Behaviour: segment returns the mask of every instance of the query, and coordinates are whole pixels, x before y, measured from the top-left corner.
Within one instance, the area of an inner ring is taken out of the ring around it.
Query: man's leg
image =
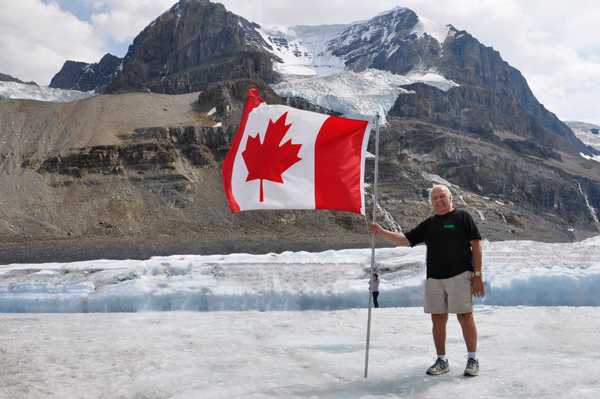
[[[457,317],[462,329],[463,335],[467,348],[468,352],[477,352],[477,331],[476,326],[474,320],[473,313],[465,313],[463,314],[457,314]]]
[[[468,353],[468,358],[467,365],[463,375],[471,377],[479,375],[479,364],[476,353],[477,347],[477,329],[474,320],[473,313],[464,313],[462,314],[457,314],[457,317],[462,329]]]
[[[433,314],[431,315],[433,326],[432,330],[433,334],[434,343],[436,348],[437,355],[446,355],[446,346],[445,348],[446,340],[446,329],[448,318],[448,313],[443,314]]]
[[[432,330],[435,347],[438,356],[435,363],[427,370],[426,374],[433,375],[439,375],[450,371],[449,361],[447,360],[445,355],[446,331],[446,327],[448,319],[448,313],[443,313],[441,314],[431,314],[433,326]]]

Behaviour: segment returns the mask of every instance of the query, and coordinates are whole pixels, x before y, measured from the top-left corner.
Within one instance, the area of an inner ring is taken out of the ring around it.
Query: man
[[[416,228],[405,234],[389,231],[374,223],[369,224],[370,233],[383,238],[394,244],[402,246],[414,246],[424,242],[427,247],[427,278],[425,284],[425,313],[431,314],[433,338],[438,358],[435,363],[427,370],[427,374],[434,375],[442,374],[450,371],[449,363],[446,357],[446,327],[449,313],[457,314],[457,318],[461,326],[468,353],[468,359],[464,376],[476,376],[479,372],[479,364],[476,353],[477,341],[477,331],[473,316],[473,307],[474,297],[483,297],[485,293],[481,274],[482,266],[482,255],[481,236],[469,212],[453,209],[452,204],[452,195],[445,185],[436,185],[431,192],[431,202],[436,214],[419,224]]]

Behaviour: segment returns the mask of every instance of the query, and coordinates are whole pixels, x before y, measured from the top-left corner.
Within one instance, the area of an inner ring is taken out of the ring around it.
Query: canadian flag
[[[244,210],[279,209],[317,209],[342,210],[365,214],[364,179],[365,155],[371,128],[369,122],[342,118],[300,110],[280,105],[268,105],[260,98],[257,90],[249,89],[240,125],[222,168],[224,188],[232,213]]]

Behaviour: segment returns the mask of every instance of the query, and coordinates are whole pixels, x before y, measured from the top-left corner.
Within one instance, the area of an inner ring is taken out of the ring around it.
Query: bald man
[[[467,365],[464,371],[464,376],[475,376],[479,374],[479,363],[477,357],[477,331],[473,315],[474,298],[485,296],[482,275],[482,255],[481,236],[473,219],[468,212],[454,209],[452,205],[452,194],[446,185],[436,185],[431,191],[431,202],[436,214],[419,224],[416,228],[405,234],[394,232],[384,229],[377,223],[370,223],[369,228],[371,233],[399,246],[414,246],[424,242],[427,247],[427,278],[425,284],[425,313],[431,314],[433,338],[437,354],[436,362],[426,371],[430,375],[439,375],[450,371],[449,361],[446,357],[446,329],[449,313],[456,314],[462,330],[467,349]]]

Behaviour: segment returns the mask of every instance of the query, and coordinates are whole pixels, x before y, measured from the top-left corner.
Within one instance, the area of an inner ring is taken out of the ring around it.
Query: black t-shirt
[[[427,278],[443,279],[452,277],[467,271],[474,271],[470,241],[482,238],[472,217],[468,212],[461,210],[454,210],[444,215],[435,215],[427,219],[405,235],[412,247],[423,242],[427,247]]]

